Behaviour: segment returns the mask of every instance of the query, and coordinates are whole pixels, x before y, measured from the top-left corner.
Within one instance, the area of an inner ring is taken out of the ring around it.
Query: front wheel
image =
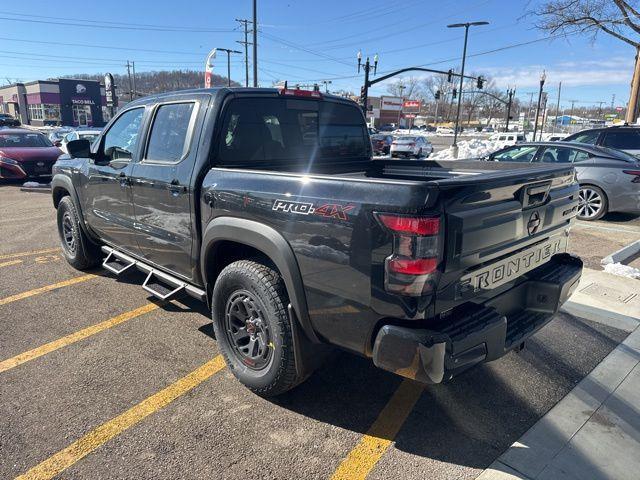
[[[224,357],[228,367],[240,382],[256,393],[263,396],[273,396],[283,393],[297,385],[301,380],[297,375],[292,326],[287,311],[288,299],[284,283],[279,273],[269,266],[252,260],[241,260],[232,263],[223,269],[216,282],[213,293],[212,310],[213,326],[220,350]]]
[[[578,214],[577,217],[581,220],[591,221],[600,219],[608,212],[608,201],[606,196],[600,188],[590,185],[585,185],[580,187],[579,196]]]
[[[62,248],[63,254],[68,263],[78,270],[87,270],[100,264],[102,260],[102,256],[99,247],[89,240],[80,227],[80,219],[72,199],[68,196],[64,196],[58,205],[57,210],[57,222],[59,235]]]

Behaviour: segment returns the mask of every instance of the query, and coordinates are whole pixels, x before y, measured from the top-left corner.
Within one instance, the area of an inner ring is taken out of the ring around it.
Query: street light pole
[[[510,115],[512,104],[513,95],[515,94],[515,89],[511,89],[506,93],[508,93],[507,114],[506,121],[505,132],[508,132],[509,130]]]
[[[535,120],[534,124],[533,141],[535,141],[537,131],[539,114],[540,112],[541,103],[543,88],[545,83],[546,77],[546,73],[543,69],[540,79],[540,85],[537,104]]]
[[[474,26],[488,25],[488,22],[484,21],[480,21],[478,22],[471,22],[447,25],[448,28],[457,28],[464,27],[465,29],[464,43],[460,79],[458,97],[458,102],[456,116],[454,135],[453,146],[452,144],[454,157],[457,158],[458,151],[457,142],[457,137],[459,125],[459,120],[461,108],[461,104],[463,93],[463,86],[467,47],[469,27]]]

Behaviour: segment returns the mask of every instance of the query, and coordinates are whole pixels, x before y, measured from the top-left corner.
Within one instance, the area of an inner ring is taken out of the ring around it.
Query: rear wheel
[[[214,331],[221,351],[229,368],[240,382],[256,393],[263,396],[272,396],[280,394],[296,386],[301,380],[297,375],[292,326],[287,311],[288,299],[283,280],[276,270],[264,264],[250,260],[241,260],[232,263],[223,269],[216,282],[213,293],[212,312]]]
[[[78,270],[87,270],[100,264],[102,260],[102,256],[99,247],[89,240],[80,227],[80,219],[74,204],[69,196],[65,196],[60,202],[57,209],[57,218],[58,230],[62,248],[63,254],[68,263]]]
[[[578,219],[589,221],[597,220],[603,217],[608,212],[608,201],[606,196],[600,188],[590,185],[584,185],[580,187],[579,196]]]

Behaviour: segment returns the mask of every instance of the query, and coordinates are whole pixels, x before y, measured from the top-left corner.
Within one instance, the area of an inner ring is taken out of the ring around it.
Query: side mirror
[[[72,158],[89,158],[91,155],[90,146],[91,148],[91,143],[86,139],[71,140],[67,145],[67,149],[69,154]]]

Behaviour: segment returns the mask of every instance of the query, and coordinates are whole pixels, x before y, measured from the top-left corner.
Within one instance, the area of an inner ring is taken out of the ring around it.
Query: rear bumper
[[[380,368],[425,383],[439,383],[447,380],[475,365],[497,359],[521,345],[524,341],[549,322],[560,307],[576,289],[582,273],[582,260],[567,253],[555,256],[546,264],[526,274],[524,281],[509,290],[481,305],[467,304],[454,310],[445,318],[439,319],[428,329],[417,329],[391,325],[382,326],[376,337],[373,352],[373,363]]]

